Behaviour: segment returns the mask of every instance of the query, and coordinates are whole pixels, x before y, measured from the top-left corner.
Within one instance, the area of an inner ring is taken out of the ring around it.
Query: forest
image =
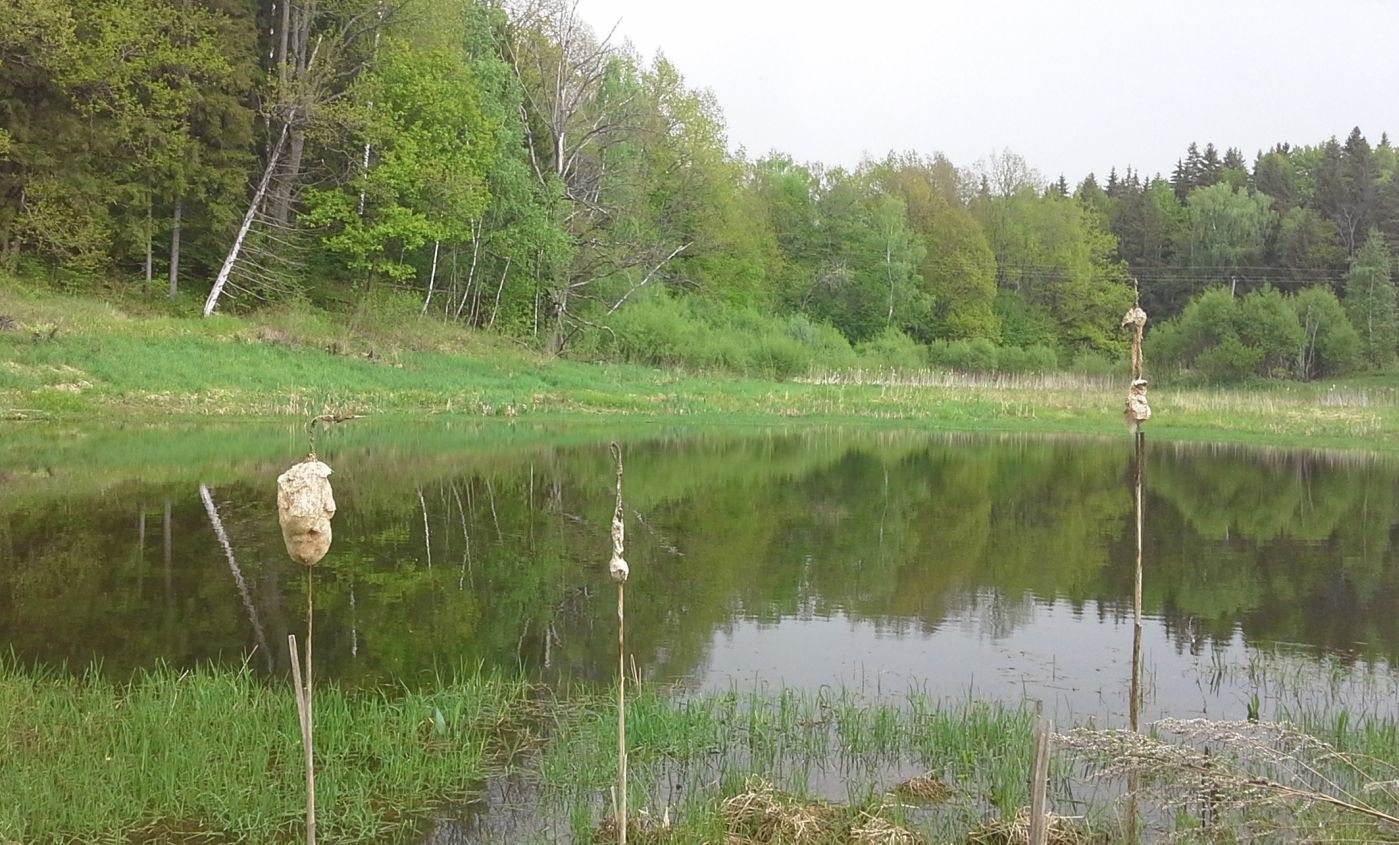
[[[1387,134],[1372,143],[1360,128],[1253,152],[1191,141],[1169,175],[1111,170],[1071,186],[1005,149],[976,162],[956,164],[937,152],[899,151],[846,168],[729,147],[721,105],[661,55],[649,58],[586,23],[570,0],[14,0],[0,6],[0,272],[95,298],[143,297],[190,316],[292,303],[338,315],[357,308],[447,322],[508,337],[547,354],[781,376],[864,367],[936,367],[970,371],[1107,370],[1124,352],[1121,316],[1137,297],[1153,319],[1147,347],[1155,372],[1215,379],[1274,377],[1307,380],[1393,365],[1399,352],[1399,318],[1390,245],[1399,240],[1399,163]]]

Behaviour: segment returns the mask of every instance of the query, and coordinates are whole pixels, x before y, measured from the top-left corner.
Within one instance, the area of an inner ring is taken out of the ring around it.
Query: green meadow
[[[832,422],[962,430],[1119,433],[1126,372],[1121,378],[1082,374],[972,374],[916,369],[828,367],[813,359],[804,373],[780,379],[737,375],[720,370],[661,369],[618,362],[547,358],[498,336],[456,328],[402,308],[385,314],[360,310],[333,320],[325,312],[293,304],[205,320],[173,315],[171,306],[130,296],[120,305],[15,285],[0,289],[0,314],[10,318],[14,328],[0,332],[0,417],[10,420],[160,422],[183,418],[303,418],[320,413],[521,418],[644,417],[699,423]],[[1399,385],[1386,374],[1308,383],[1256,382],[1218,387],[1161,381],[1153,388],[1151,432],[1162,437],[1387,450],[1399,447]]]

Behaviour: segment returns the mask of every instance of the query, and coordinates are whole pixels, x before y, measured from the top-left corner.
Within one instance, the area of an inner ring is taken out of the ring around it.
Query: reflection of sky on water
[[[1047,713],[1062,723],[1092,719],[1109,725],[1126,725],[1133,629],[1131,617],[1103,611],[1095,602],[1078,609],[1066,601],[1008,600],[989,591],[959,597],[958,608],[935,632],[858,620],[839,612],[824,617],[805,615],[773,622],[742,618],[714,634],[706,662],[682,685],[701,691],[789,686],[809,690],[838,686],[878,697],[899,697],[912,689],[937,699],[991,698],[1010,703],[1043,700]],[[1399,685],[1386,664],[1349,666],[1345,673],[1332,673],[1332,661],[1309,649],[1267,650],[1248,647],[1241,634],[1201,645],[1197,653],[1182,648],[1161,619],[1146,617],[1143,625],[1144,718],[1245,718],[1253,692],[1258,691],[1265,715],[1276,715],[1280,708],[1338,704],[1393,711]],[[996,626],[994,617],[1005,610],[1018,616],[1015,626]]]

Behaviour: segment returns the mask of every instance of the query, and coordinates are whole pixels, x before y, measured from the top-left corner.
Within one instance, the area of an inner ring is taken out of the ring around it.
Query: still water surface
[[[801,429],[756,430],[406,424],[368,419],[321,436],[320,455],[335,468],[335,546],[314,574],[317,671],[348,686],[430,683],[434,675],[482,665],[561,683],[608,682],[616,668],[615,591],[606,577],[612,492],[607,440],[621,438],[626,452],[628,644],[641,677],[697,690],[758,686],[842,686],[895,696],[915,687],[940,696],[1043,700],[1052,713],[1123,723],[1131,657],[1135,536],[1131,440]],[[94,662],[118,678],[155,663],[248,662],[260,673],[284,673],[286,634],[305,628],[306,573],[284,555],[275,512],[275,476],[306,450],[297,427],[210,428],[159,432],[58,431],[0,447],[0,643],[24,662],[78,670]],[[1395,702],[1399,596],[1392,546],[1399,517],[1399,462],[1369,455],[1301,453],[1151,442],[1148,446],[1144,584],[1147,715],[1241,717],[1255,694],[1267,713],[1302,703],[1388,711]]]

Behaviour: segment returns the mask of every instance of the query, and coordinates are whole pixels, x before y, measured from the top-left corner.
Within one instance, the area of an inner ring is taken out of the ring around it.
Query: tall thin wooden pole
[[[315,845],[317,824],[316,816],[315,795],[314,742],[313,740],[314,726],[312,697],[312,665],[313,603],[312,599],[313,567],[307,567],[307,635],[306,639],[304,707],[306,715],[305,724],[305,749],[307,792],[307,818],[306,827],[307,845]]]
[[[1140,732],[1142,649],[1143,622],[1142,617],[1144,491],[1144,458],[1145,436],[1138,424],[1135,436],[1135,465],[1136,533],[1137,545],[1134,592],[1134,617],[1129,715],[1130,729],[1134,732]],[[1129,845],[1136,845],[1139,841],[1137,796],[1140,789],[1140,775],[1134,767],[1129,770],[1127,780],[1128,795],[1126,840]]]
[[[619,783],[618,816],[619,838],[620,845],[627,845],[627,814],[628,768],[625,713],[625,669],[624,606],[624,584],[618,583],[618,592],[619,676],[619,699],[618,722],[619,748]]]
[[[627,845],[627,773],[628,766],[625,726],[625,679],[626,673],[624,597],[624,586],[630,569],[624,558],[624,514],[622,494],[623,464],[620,446],[614,442],[610,449],[616,464],[616,499],[611,531],[613,544],[612,557],[609,566],[610,577],[618,585],[619,699],[618,719],[619,755],[619,778],[617,804],[617,824],[620,845]]]
[[[1126,411],[1134,436],[1134,476],[1136,555],[1135,562],[1133,604],[1133,635],[1131,677],[1129,695],[1129,724],[1132,732],[1140,732],[1143,616],[1144,494],[1145,437],[1141,423],[1150,417],[1150,409],[1146,399],[1146,382],[1144,377],[1143,338],[1147,316],[1138,303],[1124,317],[1122,325],[1133,327],[1132,353],[1132,380]],[[1134,770],[1128,773],[1127,785],[1128,791],[1126,840],[1133,845],[1139,841],[1137,795],[1140,788],[1140,775]]]
[[[1139,731],[1141,656],[1141,643],[1143,628],[1142,604],[1143,566],[1144,488],[1144,462],[1145,436],[1139,425],[1135,435],[1135,490],[1136,512],[1136,552],[1134,590],[1134,626],[1132,680],[1130,711],[1130,726],[1133,731]]]
[[[295,634],[288,635],[288,643],[299,721],[302,735],[306,772],[306,845],[316,845],[316,825],[314,765],[313,719],[311,695],[312,645],[313,621],[312,584],[312,568],[307,566],[307,586],[308,604],[306,648],[304,670],[298,652]]]

